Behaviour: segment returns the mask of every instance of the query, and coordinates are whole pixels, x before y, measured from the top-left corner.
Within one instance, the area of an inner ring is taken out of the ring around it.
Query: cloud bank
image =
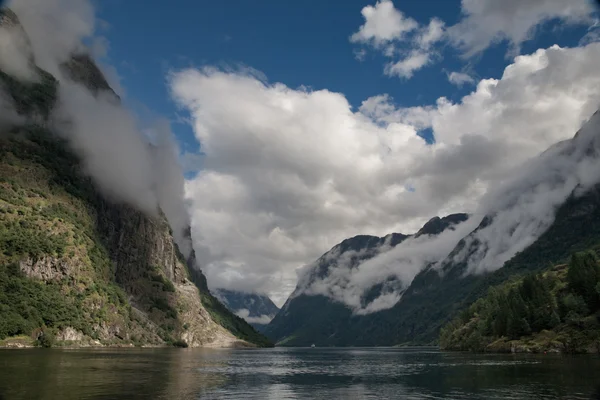
[[[234,287],[238,290],[267,292],[280,304],[293,289],[296,278],[295,269],[320,255],[343,239],[360,233],[380,236],[392,232],[412,232],[432,216],[467,211],[475,212],[482,196],[509,176],[515,166],[540,153],[554,143],[569,138],[597,108],[600,101],[600,76],[595,72],[600,59],[600,44],[593,43],[581,48],[562,48],[555,46],[515,58],[500,79],[482,79],[472,92],[456,103],[443,97],[428,107],[398,108],[389,95],[368,98],[357,111],[353,109],[344,95],[324,90],[293,89],[279,83],[270,83],[253,71],[225,71],[213,68],[190,69],[174,72],[170,81],[173,96],[180,105],[190,113],[194,130],[203,150],[202,168],[196,177],[186,183],[186,193],[191,207],[195,247],[201,244],[211,252],[205,260],[209,281],[223,287]],[[436,142],[429,146],[417,133],[427,128],[432,130]]]

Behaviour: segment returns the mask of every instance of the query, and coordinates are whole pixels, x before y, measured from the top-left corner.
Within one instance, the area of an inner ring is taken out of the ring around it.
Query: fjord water
[[[50,349],[0,350],[0,399],[46,399],[50,400],[89,399],[333,399],[583,399],[596,398],[600,383],[600,359],[596,356],[528,355],[477,355],[465,353],[446,353],[433,349],[414,348],[408,349],[384,348],[289,349],[277,348],[254,350],[146,349],[68,350]]]

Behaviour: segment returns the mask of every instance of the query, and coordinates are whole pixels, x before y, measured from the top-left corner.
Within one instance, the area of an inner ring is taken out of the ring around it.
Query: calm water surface
[[[600,388],[600,358],[595,356],[521,355],[475,355],[460,353],[444,353],[436,350],[379,348],[373,349],[277,349],[254,350],[142,349],[80,350],[0,350],[0,399],[49,399],[53,400],[84,399],[375,399],[383,398],[400,399],[581,399],[600,398],[593,394]]]

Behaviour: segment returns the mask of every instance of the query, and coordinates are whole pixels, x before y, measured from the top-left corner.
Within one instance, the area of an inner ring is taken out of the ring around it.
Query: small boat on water
[[[316,347],[314,343],[313,345],[312,343],[311,348],[315,348]]]

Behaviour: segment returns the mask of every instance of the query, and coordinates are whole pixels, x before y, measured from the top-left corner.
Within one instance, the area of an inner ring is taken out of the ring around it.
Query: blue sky
[[[472,85],[457,87],[448,82],[447,73],[467,68],[475,78],[499,78],[513,57],[507,56],[508,42],[504,41],[492,46],[480,55],[466,60],[451,45],[441,48],[441,61],[417,71],[412,79],[385,76],[382,67],[386,58],[377,51],[368,51],[364,61],[357,61],[354,51],[363,47],[349,41],[349,37],[364,21],[360,12],[362,8],[376,2],[364,0],[330,1],[313,0],[299,1],[264,0],[258,1],[212,1],[174,0],[170,2],[147,0],[141,8],[139,2],[120,0],[105,0],[96,4],[98,17],[106,22],[100,32],[110,43],[108,60],[117,70],[126,92],[126,100],[142,117],[147,114],[167,117],[174,122],[173,128],[184,150],[194,152],[199,148],[189,125],[176,121],[185,114],[178,111],[169,94],[166,77],[169,72],[188,67],[214,66],[225,68],[251,67],[263,73],[269,82],[280,82],[292,88],[303,86],[343,93],[353,106],[357,107],[367,98],[384,93],[389,94],[399,106],[405,107],[432,104],[442,95],[456,101],[473,89]],[[449,26],[458,22],[461,16],[460,0],[395,1],[396,8],[421,24],[427,24],[432,17],[439,17]],[[588,29],[585,25],[565,26],[554,21],[536,27],[538,33],[522,45],[522,55],[555,44],[562,46],[576,46]]]

